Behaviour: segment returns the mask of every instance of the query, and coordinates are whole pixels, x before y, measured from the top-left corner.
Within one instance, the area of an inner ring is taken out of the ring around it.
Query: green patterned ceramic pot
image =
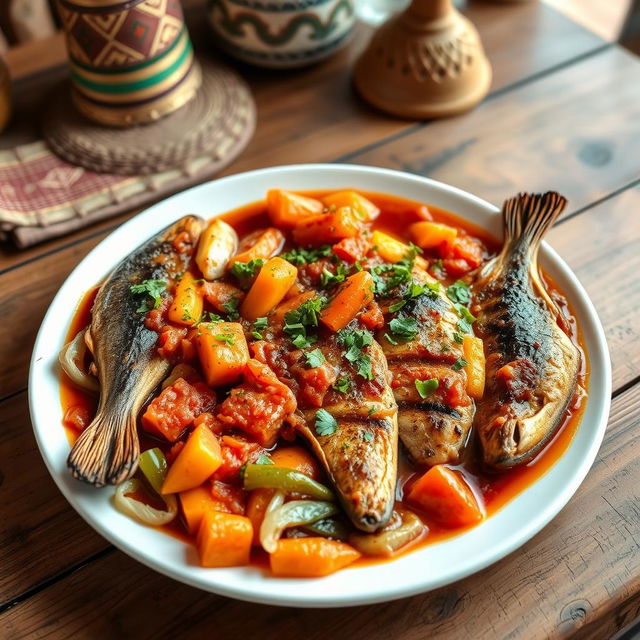
[[[229,53],[242,60],[258,66],[274,68],[288,68],[308,65],[329,56],[344,45],[352,32],[355,21],[354,0],[209,0],[209,15],[217,43]]]
[[[186,104],[195,94],[201,83],[201,70],[194,56],[189,35],[184,23],[180,0],[57,0],[67,40],[74,102],[80,111],[92,120],[108,125],[123,126],[152,122]]]

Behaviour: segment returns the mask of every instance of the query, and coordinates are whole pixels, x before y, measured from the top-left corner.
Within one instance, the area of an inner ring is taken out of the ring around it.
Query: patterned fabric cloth
[[[219,166],[217,159],[211,156],[203,156],[189,161],[182,167],[146,176],[126,176],[95,173],[67,163],[51,152],[42,140],[7,151],[0,151],[0,238],[22,248],[65,234],[93,223],[158,199],[168,194],[200,182],[210,177]]]

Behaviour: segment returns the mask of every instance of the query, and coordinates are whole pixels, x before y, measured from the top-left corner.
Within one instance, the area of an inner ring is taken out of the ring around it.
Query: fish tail
[[[95,419],[80,435],[72,448],[67,460],[67,465],[75,478],[98,487],[108,485],[117,485],[131,477],[137,468],[139,455],[139,443],[135,420],[128,417],[118,419],[105,413],[98,413]]]
[[[521,193],[514,197],[505,201],[502,209],[505,237],[505,252],[508,253],[519,247],[535,253],[542,238],[564,209],[567,203],[567,199],[555,191],[550,191],[543,194],[535,194]]]

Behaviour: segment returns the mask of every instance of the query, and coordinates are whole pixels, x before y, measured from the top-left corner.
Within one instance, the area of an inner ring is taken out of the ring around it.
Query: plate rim
[[[506,544],[496,544],[473,562],[469,562],[441,577],[424,584],[415,584],[405,588],[402,582],[378,588],[364,594],[356,593],[338,598],[326,595],[307,597],[299,585],[309,584],[309,580],[269,578],[257,581],[261,588],[235,587],[202,580],[199,576],[203,571],[184,562],[181,567],[146,556],[114,535],[110,528],[83,507],[70,485],[54,466],[39,428],[36,394],[39,384],[48,385],[46,380],[40,381],[37,363],[43,337],[55,307],[66,296],[65,286],[96,252],[144,218],[150,219],[155,209],[168,206],[200,191],[206,192],[212,184],[233,186],[233,182],[284,173],[327,171],[386,176],[403,181],[409,181],[451,195],[485,211],[496,213],[499,209],[484,200],[459,188],[428,178],[400,171],[363,165],[324,163],[310,163],[267,167],[223,177],[198,185],[155,203],[113,230],[82,259],[67,276],[46,312],[35,341],[29,369],[28,388],[30,418],[37,444],[48,471],[66,500],[91,527],[117,548],[148,567],[176,580],[203,590],[246,601],[280,606],[317,607],[355,606],[389,601],[431,591],[469,576],[495,563],[523,545],[547,525],[565,506],[582,482],[592,466],[605,434],[611,403],[611,364],[603,327],[591,300],[572,270],[548,244],[543,243],[541,252],[569,281],[579,300],[572,300],[574,306],[579,302],[591,326],[596,353],[590,350],[588,356],[591,361],[590,397],[593,386],[593,363],[597,358],[603,366],[599,401],[595,431],[579,467],[543,512],[537,513],[530,523]],[[267,589],[274,580],[295,585],[287,596],[270,594]],[[163,228],[152,222],[148,234]],[[550,469],[524,491],[536,486]],[[422,551],[417,550],[404,555],[408,558]],[[310,579],[314,584],[329,579]],[[402,557],[386,564],[397,564]],[[556,464],[567,454],[573,442]],[[510,502],[517,501],[521,493]]]

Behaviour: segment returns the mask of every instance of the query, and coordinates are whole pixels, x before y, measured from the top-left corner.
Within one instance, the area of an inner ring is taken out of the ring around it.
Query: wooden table
[[[464,8],[479,28],[495,71],[488,99],[473,112],[455,119],[424,123],[396,120],[372,111],[352,93],[349,68],[370,33],[362,26],[348,49],[327,62],[302,72],[269,73],[243,69],[256,95],[259,112],[257,133],[249,147],[225,174],[276,164],[316,161],[350,162],[396,168],[442,180],[497,203],[519,190],[557,189],[570,198],[569,211],[551,232],[549,240],[579,276],[598,309],[612,352],[614,388],[612,412],[606,437],[593,469],[566,508],[535,538],[502,561],[476,575],[434,592],[387,604],[338,610],[283,609],[247,604],[204,593],[154,573],[107,544],[69,506],[53,484],[36,449],[27,408],[27,368],[34,338],[46,308],[63,280],[83,256],[131,213],[23,252],[3,248],[0,257],[0,636],[12,639],[50,637],[174,638],[183,633],[189,637],[306,638],[541,638],[578,636],[602,640],[630,622],[640,613],[640,375],[640,150],[640,62],[626,51],[605,42],[545,6],[534,2],[511,5],[476,1]],[[41,94],[48,80],[64,75],[64,50],[59,36],[11,57],[19,102]],[[21,110],[17,125],[2,136],[3,146],[21,138],[31,110]]]

